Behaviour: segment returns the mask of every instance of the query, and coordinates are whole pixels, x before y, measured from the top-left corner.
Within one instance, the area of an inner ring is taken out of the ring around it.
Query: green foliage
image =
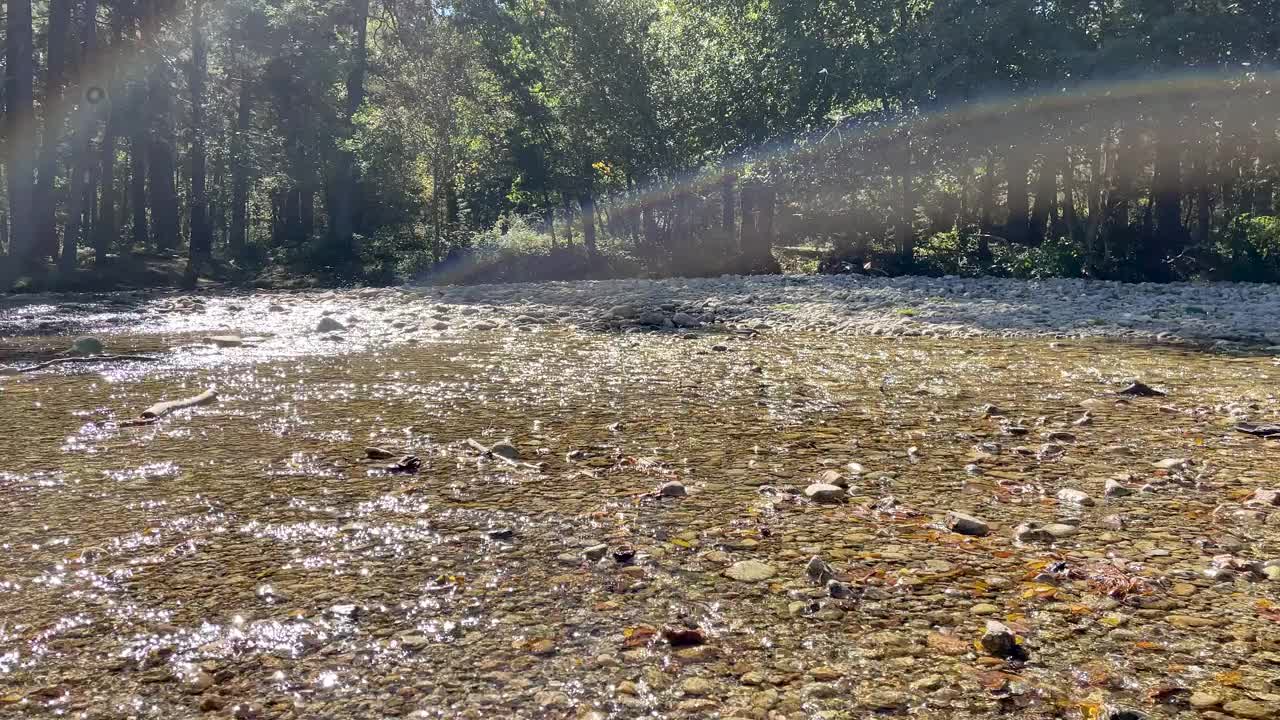
[[[993,265],[988,257],[985,262],[980,256],[981,236],[980,232],[973,228],[954,228],[951,230],[934,234],[916,246],[914,258],[922,273],[933,275],[977,276],[990,273]]]
[[[1077,244],[1068,238],[1060,237],[1048,238],[1038,245],[1029,247],[1013,245],[998,238],[988,237],[985,252],[982,241],[984,236],[975,228],[957,228],[935,234],[916,246],[914,258],[919,271],[931,275],[950,275],[971,277],[988,275],[1026,279],[1041,279],[1051,277],[1080,277],[1083,273],[1083,256]]]
[[[1243,214],[1233,220],[1214,248],[1223,267],[1227,269],[1226,277],[1233,280],[1274,282],[1280,280],[1280,218],[1273,216],[1262,216],[1250,214]]]
[[[1078,245],[1068,238],[1062,237],[1052,237],[1033,247],[1027,248],[1004,245],[993,249],[993,266],[1000,269],[999,273],[1022,279],[1042,279],[1052,277],[1081,277],[1083,273],[1083,255]]]

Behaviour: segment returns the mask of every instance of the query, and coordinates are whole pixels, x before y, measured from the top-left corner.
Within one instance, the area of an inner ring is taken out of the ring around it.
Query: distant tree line
[[[880,272],[1062,274],[1150,281],[1192,277],[1280,280],[1280,74],[1280,4],[1270,0],[1063,0],[315,0],[8,0],[4,20],[0,286],[24,277],[50,280],[128,263],[139,252],[181,256],[189,276],[263,270],[376,280],[438,268],[493,247],[507,247],[507,263],[544,263],[547,276],[621,271],[619,266],[662,273],[776,272],[779,244],[824,248],[824,269]]]

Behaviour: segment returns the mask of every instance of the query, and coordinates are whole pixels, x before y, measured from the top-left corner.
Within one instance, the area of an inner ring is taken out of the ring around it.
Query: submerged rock
[[[315,327],[315,332],[322,333],[327,333],[345,330],[346,326],[332,317],[327,316],[322,318]]]
[[[833,579],[835,574],[832,566],[817,556],[812,556],[806,565],[806,574],[810,580],[816,584],[824,584]]]
[[[1121,390],[1117,394],[1130,396],[1143,397],[1156,397],[1165,396],[1166,393],[1155,389],[1139,381],[1135,382]]]
[[[980,640],[980,644],[984,651],[993,656],[1006,659],[1025,659],[1027,655],[1026,651],[1019,643],[1013,631],[1002,623],[990,619],[986,624],[986,629]]]
[[[1134,490],[1125,486],[1117,480],[1113,479],[1109,479],[1105,481],[1104,492],[1104,497],[1124,497],[1134,494]]]
[[[688,495],[686,487],[681,482],[672,480],[665,483],[658,489],[658,495],[662,497],[674,498],[685,497]]]
[[[489,450],[492,454],[501,456],[511,460],[518,460],[521,454],[509,439],[500,441],[491,446]]]
[[[1057,492],[1057,498],[1061,503],[1079,506],[1093,506],[1095,503],[1092,497],[1079,489],[1063,488]]]
[[[688,313],[678,312],[671,317],[672,322],[676,327],[689,328],[697,327],[701,325],[700,321]]]
[[[810,500],[816,503],[825,504],[840,504],[845,502],[846,494],[846,490],[838,486],[822,483],[813,483],[807,487],[804,491],[805,496]]]
[[[1049,543],[1076,535],[1080,532],[1078,526],[1065,523],[1052,523],[1043,525],[1035,522],[1028,522],[1017,526],[1014,531],[1014,537],[1017,542],[1024,543]]]
[[[959,534],[977,537],[986,536],[989,532],[989,526],[983,521],[970,515],[956,511],[951,511],[946,514],[945,524],[948,529]]]
[[[85,336],[74,339],[70,352],[79,355],[96,355],[101,354],[104,350],[104,343],[96,337],[89,336]]]
[[[735,563],[725,571],[726,576],[742,582],[760,582],[773,577],[777,572],[775,567],[767,563],[755,560],[744,560]]]

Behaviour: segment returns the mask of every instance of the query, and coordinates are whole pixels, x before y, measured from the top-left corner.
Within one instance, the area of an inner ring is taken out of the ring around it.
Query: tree
[[[31,269],[36,246],[35,219],[32,209],[34,195],[33,176],[35,161],[35,122],[33,88],[33,61],[34,49],[30,0],[9,0],[6,15],[6,58],[4,84],[6,147],[8,151],[6,161],[6,181],[8,193],[10,272]],[[0,280],[10,280],[5,273],[0,273]]]

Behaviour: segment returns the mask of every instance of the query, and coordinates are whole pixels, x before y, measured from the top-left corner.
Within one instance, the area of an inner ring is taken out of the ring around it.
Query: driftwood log
[[[207,404],[216,401],[218,396],[214,388],[210,388],[204,392],[192,397],[177,400],[158,402],[145,410],[138,416],[142,419],[157,419],[176,411]]]
[[[88,363],[134,361],[139,362],[153,362],[159,360],[159,358],[149,356],[133,355],[94,355],[92,356],[73,356],[58,358],[18,369],[17,373],[26,373],[33,372],[62,364],[73,363]]]

